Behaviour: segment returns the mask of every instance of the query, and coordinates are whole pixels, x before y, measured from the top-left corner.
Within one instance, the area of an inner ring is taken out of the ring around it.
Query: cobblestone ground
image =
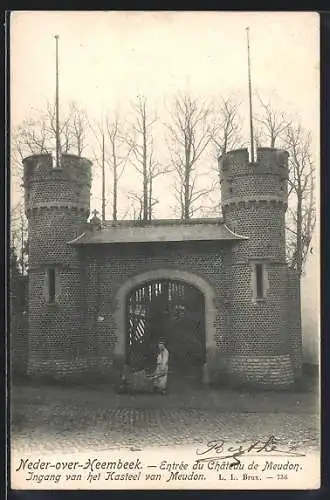
[[[244,441],[274,435],[283,443],[296,443],[299,449],[312,450],[318,448],[318,423],[316,397],[310,394],[276,393],[254,393],[256,394],[206,390],[177,395],[160,396],[160,395],[119,396],[100,388],[96,390],[79,388],[29,387],[13,389],[12,398],[12,446],[17,451],[66,451],[75,452],[91,450],[100,451],[118,447],[141,448],[148,446],[159,446],[190,445],[218,438]]]

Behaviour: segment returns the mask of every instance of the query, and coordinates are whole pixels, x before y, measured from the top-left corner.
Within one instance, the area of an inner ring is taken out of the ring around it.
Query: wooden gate
[[[205,301],[202,292],[194,286],[180,281],[164,279],[144,283],[133,289],[127,299],[127,326],[126,363],[135,371],[142,369],[153,370],[155,362],[158,342],[163,340],[170,354],[170,369],[192,372],[205,363]]]

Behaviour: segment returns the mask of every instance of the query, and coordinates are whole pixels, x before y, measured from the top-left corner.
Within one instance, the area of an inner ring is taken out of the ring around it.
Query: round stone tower
[[[286,386],[293,383],[293,373],[290,338],[288,323],[288,308],[287,297],[288,277],[285,256],[285,215],[288,198],[288,155],[286,151],[270,148],[258,148],[256,163],[250,163],[247,148],[230,152],[219,159],[219,168],[221,175],[221,199],[224,222],[232,231],[248,238],[232,249],[231,275],[231,307],[232,327],[231,331],[233,355],[231,362],[231,373],[243,382],[276,386]]]
[[[89,160],[73,155],[66,154],[61,157],[60,168],[54,167],[52,155],[38,154],[23,159],[24,171],[25,209],[28,220],[29,250],[29,352],[28,371],[32,374],[62,373],[72,369],[79,356],[82,341],[80,320],[81,316],[81,276],[78,256],[75,249],[67,243],[82,232],[90,211],[91,165]]]

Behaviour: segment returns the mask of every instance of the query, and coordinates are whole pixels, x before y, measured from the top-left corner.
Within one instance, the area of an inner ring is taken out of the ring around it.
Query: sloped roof
[[[221,219],[195,219],[188,222],[183,222],[179,220],[160,220],[149,222],[143,225],[136,221],[119,221],[115,226],[113,222],[105,222],[99,230],[85,232],[69,243],[73,245],[117,244],[120,243],[141,243],[164,242],[205,241],[235,241],[247,239],[246,237],[233,233],[224,223]]]

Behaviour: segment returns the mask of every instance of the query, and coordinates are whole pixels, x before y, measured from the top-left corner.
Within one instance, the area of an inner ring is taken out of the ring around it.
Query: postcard
[[[11,488],[16,490],[263,489],[318,489],[320,485],[320,415],[319,178],[320,174],[319,129],[319,19],[317,14],[304,12],[13,11],[10,20],[11,207],[10,264],[10,448]]]

